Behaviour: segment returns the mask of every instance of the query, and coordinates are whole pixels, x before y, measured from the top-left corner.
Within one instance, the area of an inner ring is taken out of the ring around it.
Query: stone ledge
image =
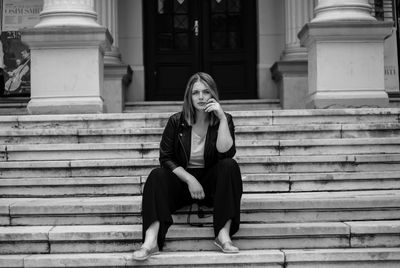
[[[265,211],[270,212],[282,210],[299,211],[322,211],[337,211],[343,209],[349,210],[353,209],[358,210],[369,210],[397,208],[400,206],[400,190],[382,190],[378,191],[356,191],[334,192],[309,192],[255,194],[243,194],[241,209],[243,213]],[[120,197],[80,197],[58,198],[3,198],[1,202],[3,210],[2,213],[14,217],[32,215],[80,215],[85,214],[89,215],[108,214],[116,213],[120,215],[139,215],[141,210],[141,196],[122,196]],[[181,213],[187,211],[188,208],[177,211]]]
[[[201,267],[208,267],[211,265],[223,265],[231,267],[235,264],[239,267],[245,267],[250,264],[253,267],[281,268],[286,267],[328,267],[359,267],[363,265],[362,267],[397,267],[400,260],[400,248],[374,248],[370,249],[326,249],[304,250],[245,250],[236,255],[232,255],[228,256],[215,251],[209,252],[167,252],[154,256],[148,261],[139,263],[132,260],[132,253],[103,253],[81,254],[52,254],[30,255],[0,255],[0,267],[38,268],[73,267],[130,267],[140,265],[146,267],[153,267],[169,265],[175,267],[193,265],[204,265]]]
[[[94,187],[104,185],[133,185],[140,184],[141,176],[127,176],[125,177],[79,177],[49,178],[45,178],[41,177],[37,178],[27,178],[29,177],[21,178],[11,178],[7,179],[5,178],[0,180],[1,187],[9,187],[16,186],[14,187],[27,186],[38,186],[36,187],[45,186],[92,186]]]
[[[18,226],[0,227],[0,237],[2,242],[19,241],[47,241],[51,242],[60,241],[68,242],[81,241],[95,241],[99,240],[103,241],[122,240],[141,240],[142,234],[142,225],[68,225],[66,226]],[[340,222],[313,222],[309,223],[272,223],[268,224],[260,223],[242,223],[239,231],[234,237],[235,240],[247,238],[259,239],[278,238],[324,236],[350,236],[350,222],[345,224]],[[193,227],[186,224],[182,225],[173,224],[170,229],[167,236],[167,240],[192,239],[213,239],[214,236],[212,227]],[[390,226],[399,226],[399,221],[376,223],[380,229],[382,234],[386,233],[391,234],[393,233]],[[374,223],[370,222],[364,223],[365,228],[372,228]]]
[[[351,233],[355,235],[366,234],[375,234],[373,235],[382,234],[394,234],[399,235],[400,233],[400,221],[376,221],[372,222],[356,221],[351,221],[349,222],[343,222],[346,224],[351,228]]]
[[[367,261],[400,261],[400,248],[370,248],[366,249],[320,249],[298,250],[283,250],[284,255],[285,253],[287,263],[298,262],[302,263],[323,262],[321,263],[330,262],[342,262],[346,261],[350,262]]]
[[[287,110],[278,110],[270,111],[272,110],[249,111],[233,111],[229,112],[234,118],[239,117],[246,117],[250,116],[259,117],[278,116],[276,117],[287,116],[301,117],[304,116],[315,116],[319,115],[328,116],[365,115],[372,115],[381,116],[400,115],[400,108],[363,108],[353,109],[347,108],[349,109],[309,109]],[[168,112],[157,112],[153,113],[128,113],[106,114],[85,114],[47,115],[26,115],[0,116],[0,122],[11,122],[16,121],[20,122],[43,121],[79,121],[102,120],[112,120],[135,119],[166,119],[174,113]]]
[[[146,262],[137,262],[132,260],[132,253],[104,253],[82,254],[60,254],[32,255],[28,256],[24,255],[15,255],[11,257],[2,255],[0,260],[7,260],[9,264],[15,265],[14,267],[24,267],[28,268],[39,267],[96,267],[137,267],[138,265],[145,266],[169,266],[174,267],[179,266],[186,267],[189,265],[222,265],[231,266],[232,264],[241,265],[249,265],[263,267],[281,267],[284,261],[283,253],[277,250],[250,250],[246,251],[242,251],[238,254],[228,256],[215,251],[211,252],[167,252],[154,256]],[[11,267],[9,266],[0,266],[1,267]]]
[[[275,62],[273,66],[271,68],[271,72],[273,76],[273,79],[277,81],[282,80],[283,76],[290,75],[294,76],[299,75],[307,75],[307,71],[308,67],[307,64],[307,60],[296,60],[286,61],[282,60],[284,61],[279,61]]]
[[[270,156],[238,156],[234,158],[245,169],[246,164],[270,165],[275,164],[275,165],[298,164],[304,163],[317,165],[322,163],[325,164],[340,164],[371,163],[390,163],[394,164],[400,161],[400,154],[379,154],[357,155],[352,155],[320,155]],[[69,169],[80,168],[92,168],[97,167],[106,168],[119,167],[123,168],[138,167],[146,167],[150,168],[159,166],[159,161],[158,157],[151,157],[147,158],[113,159],[93,159],[71,160],[58,160],[18,161],[0,162],[0,168],[6,169],[55,168],[65,168]],[[359,171],[368,171],[366,170],[356,170]],[[392,170],[398,170],[399,168]]]
[[[22,41],[29,43],[30,49],[57,48],[70,48],[90,46],[102,46],[104,49],[111,46],[113,39],[107,28],[99,26],[100,27],[89,27],[59,26],[57,27],[25,28],[21,29]]]
[[[377,40],[382,41],[392,33],[393,21],[329,21],[327,22],[311,22],[306,24],[300,31],[297,36],[299,37],[301,44],[306,46],[313,39],[326,41],[327,40],[333,41],[344,40],[348,41],[351,40]]]

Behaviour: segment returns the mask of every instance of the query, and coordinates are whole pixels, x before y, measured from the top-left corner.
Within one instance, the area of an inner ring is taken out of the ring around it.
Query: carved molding
[[[93,11],[94,7],[94,3],[93,0],[44,0],[44,3],[43,10],[49,11],[52,10],[61,10],[59,9],[66,10],[82,10]]]
[[[315,9],[315,17],[311,22],[332,21],[373,21],[377,20],[371,15],[371,10],[372,8],[368,0],[319,0],[316,8]]]
[[[97,16],[96,12],[94,10],[94,0],[44,0],[43,9],[40,15],[40,22],[34,27],[46,27],[69,26],[75,26],[96,27],[101,26],[96,22]]]

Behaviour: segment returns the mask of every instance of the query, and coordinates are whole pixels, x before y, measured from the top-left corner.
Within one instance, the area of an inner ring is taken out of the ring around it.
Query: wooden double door
[[[173,100],[182,100],[188,78],[195,72],[202,71],[211,74],[217,83],[221,99],[249,99],[256,98],[256,9],[255,0],[143,0],[144,14],[145,69],[146,91],[146,100],[152,101]]]

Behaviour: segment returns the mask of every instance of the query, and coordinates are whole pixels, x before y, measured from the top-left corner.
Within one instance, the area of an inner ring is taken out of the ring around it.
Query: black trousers
[[[220,160],[214,165],[207,169],[188,169],[187,171],[197,178],[200,183],[203,187],[205,193],[205,197],[200,203],[213,208],[213,224],[215,237],[230,218],[231,220],[230,237],[238,231],[240,223],[240,207],[242,192],[242,180],[239,166],[235,160],[229,158]],[[155,168],[149,175],[144,187],[142,203],[142,214],[143,220],[142,231],[144,240],[146,231],[151,224],[156,221],[160,221],[160,227],[158,235],[158,247],[162,250],[168,228],[173,224],[172,214],[181,208],[199,201],[192,199],[187,184],[182,181],[170,170],[163,168]]]

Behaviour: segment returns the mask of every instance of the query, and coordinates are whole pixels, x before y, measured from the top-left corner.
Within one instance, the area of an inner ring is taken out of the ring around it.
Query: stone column
[[[95,9],[97,13],[98,17],[98,23],[107,28],[110,32],[112,36],[114,41],[110,49],[105,52],[105,56],[104,60],[105,64],[121,64],[121,55],[118,46],[118,13],[117,0],[95,0]]]
[[[306,46],[308,50],[308,86],[307,107],[314,108],[375,107],[388,107],[388,99],[384,84],[384,40],[392,34],[392,22],[378,22],[370,13],[371,7],[367,0],[319,0],[315,11],[316,17],[302,29],[299,35],[302,45]]]
[[[297,35],[304,25],[309,22],[313,17],[314,4],[314,0],[285,0],[285,49],[282,55],[281,60],[299,60],[297,59],[306,60],[307,58],[307,49],[300,46],[300,41]]]
[[[121,58],[121,54],[118,47],[118,9],[117,0],[95,0],[95,9],[98,15],[98,23],[102,25],[108,29],[113,37],[114,42],[112,46],[105,51],[104,60],[104,101],[107,112],[114,113],[120,113],[123,111],[125,104],[125,92],[122,83],[122,77],[126,74],[127,66],[122,63]]]
[[[31,52],[31,100],[28,104],[28,111],[33,114],[76,113],[99,113],[104,111],[103,96],[103,79],[104,67],[103,58],[104,50],[109,46],[112,39],[107,30],[96,22],[96,14],[93,0],[72,0],[68,1],[58,0],[45,0],[39,23],[33,28],[21,30],[22,40],[30,46]]]
[[[271,68],[272,78],[277,84],[279,91],[281,105],[283,109],[297,109],[306,107],[306,97],[308,88],[307,67],[307,49],[300,46],[300,41],[297,36],[297,34],[305,24],[309,22],[313,16],[314,0],[285,0],[285,49],[282,54],[281,60],[275,63]]]

